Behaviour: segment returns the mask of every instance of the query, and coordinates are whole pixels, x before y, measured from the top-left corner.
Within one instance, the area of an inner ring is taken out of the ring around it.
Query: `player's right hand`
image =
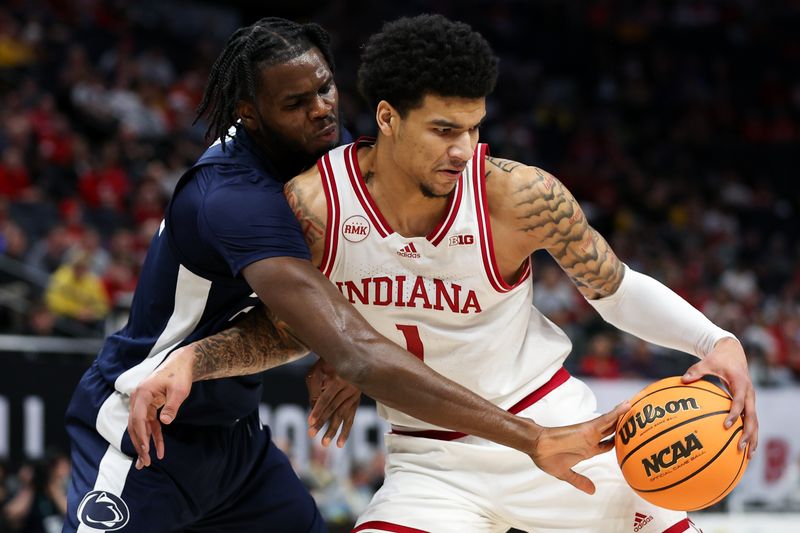
[[[630,403],[626,401],[619,405],[611,411],[592,420],[583,423],[560,427],[551,427],[541,428],[541,432],[534,442],[534,450],[529,454],[540,469],[574,486],[578,489],[589,494],[594,494],[595,486],[588,478],[574,471],[572,467],[579,462],[612,449],[615,441],[610,437],[614,432],[618,419],[630,409]]]
[[[136,464],[137,469],[151,465],[150,450],[151,437],[156,449],[156,456],[162,460],[164,456],[164,441],[160,423],[169,424],[175,419],[180,406],[189,394],[193,379],[193,369],[194,353],[190,345],[173,351],[159,367],[139,384],[130,396],[128,431],[138,456]]]

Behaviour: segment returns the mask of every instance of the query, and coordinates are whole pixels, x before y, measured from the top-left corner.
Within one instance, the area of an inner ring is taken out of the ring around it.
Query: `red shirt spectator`
[[[0,195],[11,200],[17,200],[29,190],[30,186],[30,176],[22,161],[22,155],[18,149],[14,147],[9,147],[3,152],[2,161],[0,164]]]
[[[85,204],[89,207],[95,209],[103,207],[124,213],[125,207],[125,199],[130,189],[130,185],[127,174],[119,164],[116,145],[111,144],[104,146],[100,164],[94,166],[81,175],[79,181],[79,192]]]

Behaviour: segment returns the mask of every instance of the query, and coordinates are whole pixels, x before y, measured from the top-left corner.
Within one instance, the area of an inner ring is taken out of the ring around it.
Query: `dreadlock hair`
[[[478,98],[487,96],[494,88],[498,73],[498,60],[487,41],[467,24],[451,21],[440,15],[425,14],[409,18],[402,18],[385,24],[380,32],[370,37],[362,52],[361,63],[358,73],[358,89],[373,110],[381,100],[387,100],[403,117],[409,111],[421,105],[425,95],[430,94],[446,97]]]
[[[223,149],[228,130],[236,123],[236,105],[241,100],[255,101],[260,68],[279,64],[299,56],[313,47],[318,47],[333,73],[334,63],[330,48],[330,35],[316,23],[300,24],[278,17],[267,17],[249,26],[237,29],[229,39],[226,46],[213,65],[202,100],[196,111],[195,123],[206,113],[209,117],[209,125],[205,134],[206,138],[221,139]]]

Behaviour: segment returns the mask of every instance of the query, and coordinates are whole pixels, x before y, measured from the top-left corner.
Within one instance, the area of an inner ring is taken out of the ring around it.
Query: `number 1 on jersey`
[[[396,324],[396,328],[403,334],[406,342],[406,349],[420,359],[424,361],[424,347],[420,336],[418,327],[413,325],[408,325]]]

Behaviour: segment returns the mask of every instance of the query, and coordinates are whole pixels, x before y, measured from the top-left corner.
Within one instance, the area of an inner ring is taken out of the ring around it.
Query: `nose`
[[[313,100],[309,111],[309,115],[312,120],[317,119],[325,118],[330,115],[333,108],[334,103],[332,99],[326,98],[321,95],[317,95]]]
[[[473,142],[473,137],[469,131],[465,131],[456,137],[448,150],[448,156],[453,160],[464,162],[468,161],[472,156],[475,148],[476,142]]]

